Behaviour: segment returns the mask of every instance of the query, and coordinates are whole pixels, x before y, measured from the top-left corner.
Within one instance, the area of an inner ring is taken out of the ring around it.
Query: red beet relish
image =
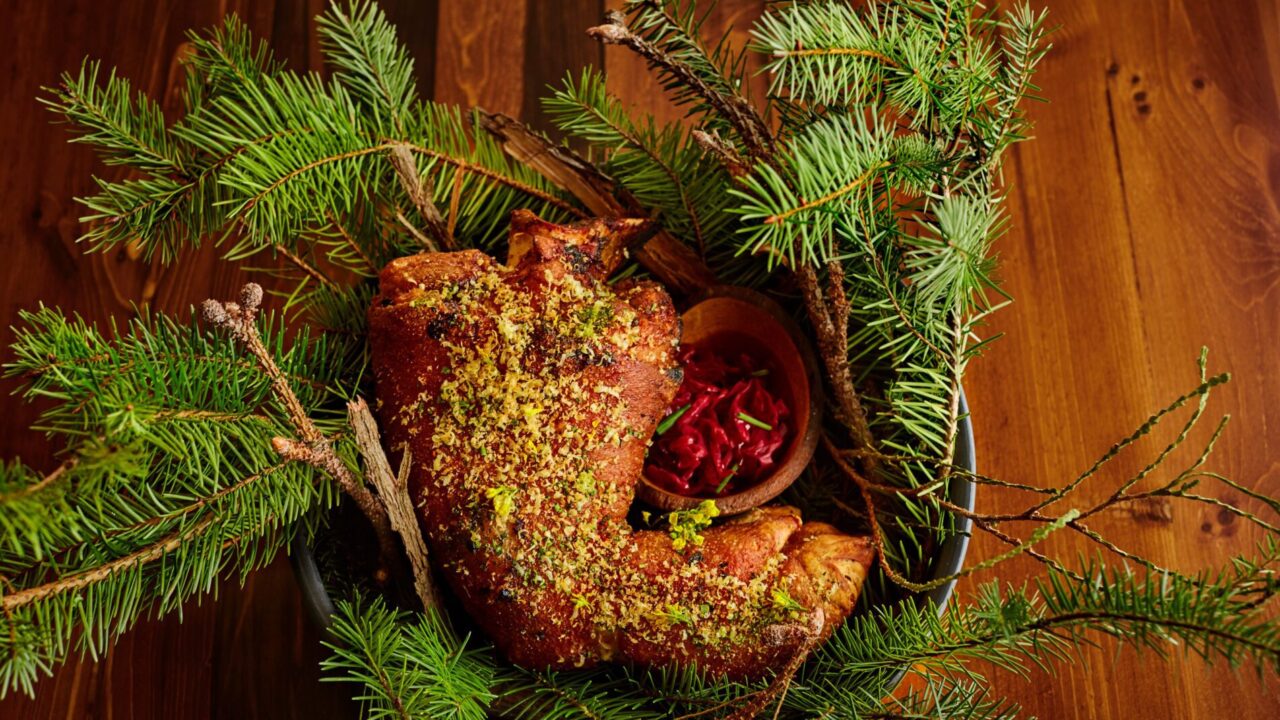
[[[745,352],[718,353],[704,346],[682,346],[678,354],[685,376],[666,417],[658,426],[657,435],[646,459],[645,476],[658,487],[685,496],[717,497],[743,490],[771,475],[781,457],[788,437],[790,410],[769,388],[769,367]]]

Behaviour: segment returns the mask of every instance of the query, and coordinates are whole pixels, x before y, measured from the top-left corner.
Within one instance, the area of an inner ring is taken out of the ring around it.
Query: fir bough
[[[498,250],[511,209],[526,207],[553,221],[580,218],[600,204],[644,211],[722,279],[766,289],[806,322],[821,351],[831,403],[825,451],[791,495],[807,512],[874,535],[879,561],[858,613],[790,673],[756,684],[729,683],[697,672],[619,668],[562,674],[512,667],[482,641],[460,633],[466,619],[400,610],[361,593],[340,603],[325,667],[333,680],[351,682],[369,717],[659,718],[673,716],[875,718],[1009,718],[1020,712],[993,692],[977,668],[986,663],[1014,670],[1073,659],[1076,647],[1107,636],[1162,654],[1174,648],[1264,672],[1280,672],[1280,634],[1274,612],[1280,527],[1204,487],[1225,487],[1280,514],[1280,501],[1203,468],[1226,419],[1186,462],[1180,453],[1225,375],[1210,375],[1202,355],[1198,385],[1157,412],[1081,474],[1058,487],[986,477],[954,466],[961,380],[967,364],[987,346],[982,323],[1005,302],[994,275],[993,246],[1003,231],[999,159],[1030,130],[1023,107],[1046,44],[1045,16],[1018,5],[1004,13],[971,0],[916,0],[860,6],[829,0],[773,4],[754,26],[750,51],[763,53],[771,80],[768,98],[747,97],[746,51],[702,34],[707,9],[687,0],[631,0],[589,33],[641,55],[689,118],[670,127],[630,115],[594,70],[569,79],[544,102],[555,125],[589,145],[594,164],[524,128],[597,196],[522,161],[487,117],[423,100],[413,81],[413,61],[378,8],[367,1],[335,5],[318,22],[328,75],[290,71],[233,16],[207,33],[193,33],[182,105],[176,118],[91,60],[49,92],[44,102],[108,163],[133,172],[86,199],[86,243],[96,250],[129,242],[170,262],[204,241],[221,244],[228,259],[283,277],[291,334],[280,317],[257,319],[241,305],[213,303],[229,337],[189,321],[150,314],[104,331],[47,308],[23,315],[8,372],[23,378],[26,396],[53,400],[38,426],[66,444],[61,466],[44,476],[15,461],[0,466],[0,689],[26,691],[74,650],[96,655],[143,615],[173,612],[228,573],[243,577],[275,556],[285,539],[336,502],[338,486],[360,477],[343,403],[368,389],[364,317],[378,269],[396,257],[437,247]],[[1245,519],[1266,537],[1252,557],[1235,557],[1218,573],[1180,575],[1109,540],[1088,524],[1100,511],[1153,498],[1205,504]],[[957,516],[1009,546],[1006,552],[968,562],[966,575],[1022,554],[1043,562],[1043,574],[1023,587],[990,583],[942,616],[916,593],[952,579],[931,576],[936,544],[953,532]],[[1076,491],[1179,411],[1185,415],[1174,437],[1100,503],[1082,503]],[[954,477],[1030,498],[1021,511],[984,515],[953,504],[945,491]],[[1078,533],[1103,553],[1087,562],[1054,559],[1039,544],[1051,533]],[[298,461],[308,448],[332,448],[338,466]],[[904,670],[919,676],[916,690],[886,698]],[[248,321],[263,344],[261,356],[243,353]]]

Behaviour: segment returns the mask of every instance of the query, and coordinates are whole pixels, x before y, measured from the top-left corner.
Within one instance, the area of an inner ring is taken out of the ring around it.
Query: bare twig
[[[442,610],[440,597],[432,578],[428,552],[407,486],[407,478],[411,457],[407,448],[402,459],[400,473],[394,476],[380,441],[377,424],[364,400],[360,398],[348,403],[348,420],[354,432],[356,442],[365,460],[366,474],[377,490],[378,495],[386,509],[391,527],[400,536],[411,564],[415,590],[425,609]]]
[[[431,238],[423,233],[405,216],[402,210],[396,208],[395,215],[395,219],[414,236],[423,247],[430,252],[439,252],[439,247]]]
[[[256,315],[262,301],[263,289],[255,283],[248,283],[241,289],[239,303],[206,300],[202,307],[205,320],[215,326],[225,329],[253,355],[270,381],[273,393],[284,408],[299,439],[277,437],[272,440],[273,449],[283,458],[303,462],[330,475],[352,499],[371,523],[378,539],[384,570],[395,556],[395,548],[386,511],[369,490],[334,451],[331,441],[316,427],[263,342],[257,328]]]
[[[302,258],[302,257],[290,250],[284,245],[276,245],[275,250],[291,264],[308,276],[327,288],[332,289],[336,289],[336,284],[313,265]]]
[[[402,187],[419,212],[426,225],[428,242],[424,244],[427,250],[438,253],[441,249],[456,250],[456,244],[442,215],[431,199],[431,192],[418,171],[416,162],[409,145],[397,144],[390,148],[389,157]]]
[[[848,309],[847,300],[833,308],[824,297],[817,274],[811,265],[802,264],[793,273],[803,297],[807,312],[814,329],[820,352],[832,386],[831,390],[835,397],[837,413],[841,421],[848,429],[858,448],[874,448],[875,444],[849,368],[847,338]],[[843,331],[837,328],[837,324],[844,325]]]

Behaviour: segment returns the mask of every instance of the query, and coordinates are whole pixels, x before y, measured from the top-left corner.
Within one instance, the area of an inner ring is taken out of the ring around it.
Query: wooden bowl
[[[796,480],[812,458],[821,432],[821,381],[815,356],[806,338],[795,323],[776,302],[758,292],[734,286],[718,286],[710,289],[682,315],[682,344],[697,344],[711,337],[733,349],[740,349],[762,360],[771,370],[771,390],[779,395],[791,412],[793,427],[779,463],[771,475],[738,492],[713,498],[721,514],[738,514],[774,499]],[[710,498],[685,496],[663,489],[642,476],[636,492],[643,501],[663,511],[688,509]]]

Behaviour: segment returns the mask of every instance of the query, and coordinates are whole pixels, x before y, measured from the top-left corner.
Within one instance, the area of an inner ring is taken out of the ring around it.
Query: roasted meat
[[[470,615],[509,660],[531,668],[572,668],[619,660],[643,666],[695,665],[718,676],[756,677],[783,664],[815,633],[825,636],[842,622],[854,605],[873,553],[866,538],[848,536],[823,523],[803,523],[796,508],[762,508],[676,541],[667,530],[636,530],[626,521],[648,443],[682,379],[676,355],[679,319],[667,293],[653,282],[604,282],[622,260],[626,237],[642,230],[638,221],[592,221],[576,226],[558,226],[519,211],[512,218],[508,264],[502,265],[477,250],[398,259],[385,268],[368,318],[380,421],[392,455],[411,452],[411,489],[436,566]]]

